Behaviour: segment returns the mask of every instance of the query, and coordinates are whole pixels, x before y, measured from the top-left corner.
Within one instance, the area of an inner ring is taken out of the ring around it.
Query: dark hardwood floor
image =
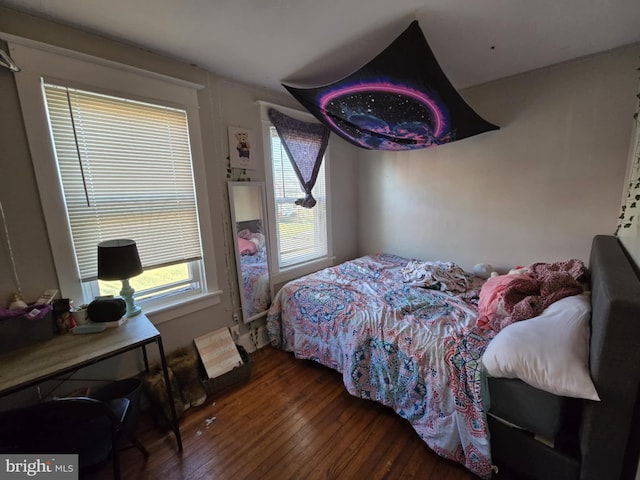
[[[251,355],[254,363],[250,380],[240,383],[210,397],[202,406],[188,410],[180,423],[184,450],[178,454],[174,435],[157,427],[151,414],[142,412],[137,435],[152,454],[145,460],[136,448],[127,448],[121,452],[123,479],[278,479],[312,480],[317,479],[382,479],[473,480],[478,478],[460,465],[440,458],[423,443],[407,421],[403,420],[391,410],[375,403],[350,396],[344,388],[340,374],[311,362],[295,360],[292,354],[267,347]],[[99,470],[83,477],[93,480],[113,478],[111,464],[107,463]]]

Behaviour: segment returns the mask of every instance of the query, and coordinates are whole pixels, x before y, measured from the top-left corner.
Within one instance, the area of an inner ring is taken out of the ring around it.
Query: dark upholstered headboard
[[[592,316],[590,350],[590,367],[593,380],[601,400],[600,402],[586,401],[583,410],[580,437],[581,463],[580,478],[598,480],[607,479],[634,478],[638,460],[635,437],[638,426],[632,423],[637,404],[638,388],[640,384],[640,283],[631,262],[617,238],[612,236],[598,235],[593,241],[589,265],[592,290]]]

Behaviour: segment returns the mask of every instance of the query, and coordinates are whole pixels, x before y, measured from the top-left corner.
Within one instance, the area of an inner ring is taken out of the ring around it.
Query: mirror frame
[[[265,187],[264,182],[250,181],[234,181],[227,183],[233,243],[233,248],[235,255],[236,268],[238,284],[238,292],[242,313],[243,323],[249,323],[255,320],[266,316],[267,312],[273,298],[273,290],[271,260],[271,254],[269,242],[269,229],[266,206]],[[258,197],[261,203],[256,210],[261,215],[262,231],[265,241],[265,251],[267,263],[267,271],[269,299],[269,306],[262,312],[250,316],[243,286],[244,284],[242,270],[241,257],[238,245],[238,223],[244,220],[238,220],[237,209],[237,202],[234,191],[238,187],[252,187],[258,189]]]

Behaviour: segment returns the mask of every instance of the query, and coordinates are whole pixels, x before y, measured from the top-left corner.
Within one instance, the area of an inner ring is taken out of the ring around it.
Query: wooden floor
[[[173,433],[160,431],[149,414],[142,414],[137,434],[152,455],[146,460],[134,447],[121,452],[123,479],[152,479],[156,480],[187,479],[278,479],[414,479],[429,480],[473,480],[478,478],[458,464],[442,459],[428,449],[409,424],[389,409],[375,403],[350,396],[346,391],[338,373],[311,362],[295,360],[292,354],[267,347],[251,355],[254,363],[250,380],[231,387],[211,397],[200,407],[188,410],[180,422],[184,451],[178,454]],[[113,478],[111,463],[84,478],[99,480]]]

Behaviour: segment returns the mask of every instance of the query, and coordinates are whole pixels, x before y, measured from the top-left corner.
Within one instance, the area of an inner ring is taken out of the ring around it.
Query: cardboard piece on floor
[[[237,348],[231,336],[230,330],[226,327],[203,335],[194,339],[195,344],[209,379],[215,378],[239,366],[243,363]]]

